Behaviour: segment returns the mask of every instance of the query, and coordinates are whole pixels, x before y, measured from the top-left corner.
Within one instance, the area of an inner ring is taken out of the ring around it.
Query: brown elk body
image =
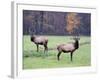
[[[74,43],[62,44],[57,47],[58,52],[57,59],[60,60],[59,58],[62,52],[65,53],[69,53],[70,51],[71,60],[72,62],[73,52],[79,48],[79,43],[78,38],[77,40],[76,38]]]
[[[47,51],[48,51],[48,45],[47,47],[48,41],[47,37],[43,36],[31,36],[31,41],[35,43],[37,47],[37,53],[39,50],[39,45],[43,45],[44,47],[44,52]]]

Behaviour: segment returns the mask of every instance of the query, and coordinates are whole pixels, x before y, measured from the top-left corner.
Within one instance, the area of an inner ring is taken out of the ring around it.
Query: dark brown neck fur
[[[76,50],[77,49],[79,48],[79,41],[77,40],[76,39],[74,45]]]
[[[31,41],[34,42],[35,36],[31,36]]]

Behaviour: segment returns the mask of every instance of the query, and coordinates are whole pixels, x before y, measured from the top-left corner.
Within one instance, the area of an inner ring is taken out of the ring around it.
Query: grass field
[[[49,50],[48,52],[48,56],[45,56],[44,52],[42,48],[40,48],[39,52],[36,52],[36,45],[30,41],[30,36],[28,36],[24,35],[23,44],[23,69],[29,69],[44,68],[51,68],[66,67],[75,67],[86,66],[90,66],[91,64],[91,44],[87,44],[80,46],[80,48],[74,52],[73,58],[73,62],[70,61],[70,54],[68,53],[63,54],[63,52],[60,57],[60,61],[57,61],[57,53],[58,53],[56,49],[54,50]],[[47,36],[49,40],[48,47],[51,48],[56,48],[56,46],[60,44],[69,42],[73,42],[74,41],[69,38],[71,37],[65,36]],[[90,42],[90,37],[88,37],[82,36],[80,39],[80,43],[89,42]]]

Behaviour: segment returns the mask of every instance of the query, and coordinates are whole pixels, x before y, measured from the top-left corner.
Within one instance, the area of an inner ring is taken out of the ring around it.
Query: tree
[[[67,12],[66,20],[67,24],[66,29],[67,30],[69,34],[75,34],[76,33],[75,30],[76,29],[79,27],[80,23],[81,23],[80,18],[78,15],[78,13],[73,12],[69,12],[68,14]]]

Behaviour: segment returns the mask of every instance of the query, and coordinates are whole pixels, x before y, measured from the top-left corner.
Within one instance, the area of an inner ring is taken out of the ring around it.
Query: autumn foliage
[[[80,18],[77,13],[73,12],[69,12],[66,17],[67,24],[66,29],[70,35],[71,34],[72,34],[75,28],[78,28],[81,22],[80,23]]]

